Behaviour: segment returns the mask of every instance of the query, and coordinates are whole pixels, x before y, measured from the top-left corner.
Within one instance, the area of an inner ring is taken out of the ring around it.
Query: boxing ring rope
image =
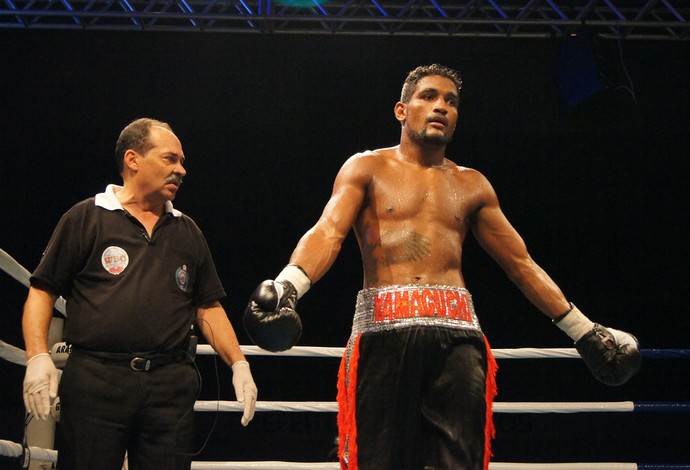
[[[581,358],[575,348],[500,348],[491,350],[496,359],[544,359]],[[320,347],[296,346],[287,351],[274,353],[262,349],[257,346],[249,345],[244,345],[240,347],[245,355],[268,356],[313,357],[324,357],[341,358],[345,348],[341,347]],[[690,359],[690,349],[652,349],[641,349],[640,351],[643,357],[649,359]],[[216,352],[208,345],[198,345],[197,354],[202,355],[212,355]]]
[[[575,348],[501,348],[492,350],[495,359],[551,359],[576,358],[580,357]],[[341,347],[322,347],[296,346],[289,350],[276,353],[263,350],[256,346],[250,345],[241,345],[241,351],[247,356],[273,356],[296,357],[312,357],[341,358],[345,350]],[[690,359],[690,349],[640,349],[641,355],[647,359]],[[24,351],[0,340],[0,357],[16,364],[25,365]],[[197,345],[197,355],[216,355],[215,351],[208,345]]]
[[[494,413],[569,413],[592,412],[690,412],[690,402],[643,402],[621,401],[619,402],[495,402],[493,406]],[[303,401],[298,402],[280,401],[256,401],[256,411],[266,412],[270,411],[289,412],[337,412],[337,402],[325,402]],[[197,401],[193,409],[200,412],[217,411],[230,412],[234,411],[243,412],[243,404],[233,401]]]
[[[690,412],[690,402],[494,402],[494,413],[570,413],[593,412]],[[642,464],[621,462],[587,463],[528,463],[490,462],[489,470],[690,470],[690,464]],[[279,469],[306,470],[339,470],[339,462],[281,462],[277,461],[223,462],[194,461],[191,470],[275,470]],[[575,348],[515,348],[492,350],[496,359],[571,359],[580,357]],[[340,359],[346,348],[338,347],[295,347],[288,351],[274,353],[263,350],[255,346],[244,345],[240,347],[246,356],[328,357]],[[257,401],[256,412],[337,412],[337,402],[311,402]],[[0,439],[0,455],[9,457],[24,458],[46,462],[57,462],[57,451],[33,446],[24,447],[20,444]],[[0,268],[28,288],[30,273],[0,248]],[[214,401],[196,401],[194,408],[196,412],[235,412],[243,410],[243,405],[235,401]],[[690,349],[641,349],[642,356],[649,359],[690,359]],[[0,340],[0,358],[19,365],[25,365],[25,354],[23,350]],[[197,355],[216,355],[215,351],[208,345],[198,345]],[[65,301],[60,297],[54,307],[65,314]]]

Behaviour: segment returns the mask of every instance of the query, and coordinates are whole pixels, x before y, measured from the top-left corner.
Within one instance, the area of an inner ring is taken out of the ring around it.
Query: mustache
[[[183,181],[183,176],[181,175],[174,174],[169,177],[165,180],[165,184],[167,184],[172,183],[177,185],[181,185]]]

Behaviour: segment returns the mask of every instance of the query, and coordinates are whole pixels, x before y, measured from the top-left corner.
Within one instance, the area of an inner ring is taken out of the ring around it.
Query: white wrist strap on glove
[[[583,336],[594,328],[594,323],[589,320],[578,308],[571,304],[572,308],[564,317],[557,321],[555,321],[556,326],[563,331],[576,343]]]
[[[275,281],[278,285],[282,281],[288,281],[294,286],[297,293],[297,297],[298,299],[310,289],[311,281],[304,271],[297,265],[293,264],[289,264],[282,270],[276,278]],[[276,289],[280,289],[277,296],[282,297],[282,286],[280,287],[276,286]]]
[[[611,328],[607,328],[613,337],[618,347],[628,346],[631,348],[638,349],[638,344],[637,339],[632,335],[623,331]]]
[[[236,396],[238,403],[244,403],[244,412],[240,423],[245,427],[253,419],[258,392],[250,371],[249,363],[246,361],[238,361],[231,365],[233,372],[233,377],[232,382],[235,389]]]

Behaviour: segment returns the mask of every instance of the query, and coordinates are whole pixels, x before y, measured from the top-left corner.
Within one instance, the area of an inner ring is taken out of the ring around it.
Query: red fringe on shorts
[[[337,392],[338,412],[337,421],[339,433],[339,449],[338,453],[340,462],[340,466],[342,470],[358,470],[357,457],[357,438],[356,411],[355,401],[357,382],[357,368],[359,357],[359,344],[360,336],[357,335],[354,343],[351,347],[351,354],[348,358],[347,350],[341,361],[338,377],[338,394]],[[349,465],[344,461],[346,449]]]
[[[493,455],[491,448],[491,442],[495,435],[495,428],[493,420],[493,406],[494,398],[497,394],[496,374],[498,369],[498,366],[493,355],[488,341],[485,336],[487,356],[486,389],[486,413],[485,436],[484,470],[488,470],[490,460]]]

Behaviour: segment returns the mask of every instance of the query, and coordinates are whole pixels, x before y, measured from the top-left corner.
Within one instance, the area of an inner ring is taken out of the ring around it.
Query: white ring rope
[[[0,265],[4,271],[27,288],[30,286],[29,280],[31,275],[29,271],[20,264],[11,256],[6,252],[0,248]]]
[[[289,350],[277,353],[266,351],[256,346],[242,345],[241,350],[246,356],[273,356],[296,357],[327,357],[341,359],[345,349],[341,347],[326,347],[296,346]],[[573,358],[581,357],[574,348],[552,348],[548,349],[530,348],[492,349],[494,356],[498,359]],[[0,340],[0,357],[10,362],[21,365],[25,364],[24,351],[12,345]],[[215,355],[216,353],[210,345],[203,344],[197,346],[197,355]]]
[[[40,448],[40,447],[29,446],[28,449],[31,456],[32,460],[36,460],[54,462],[57,460],[57,452],[56,450]],[[11,457],[22,457],[24,454],[24,447],[20,444],[4,440],[0,440],[0,455]]]
[[[7,360],[9,362],[21,365],[26,365],[25,351],[18,348],[1,340],[0,341],[0,358]]]
[[[16,280],[28,288],[30,285],[29,281],[31,273],[27,270],[5,251],[0,248],[0,268]],[[55,304],[55,308],[64,315],[66,315],[66,309],[65,298],[59,297]]]
[[[338,412],[337,402],[325,402],[303,401],[298,402],[280,401],[257,401],[255,411],[306,412]],[[214,401],[195,401],[194,411],[202,411],[211,412],[220,411],[225,412],[244,411],[244,404],[234,401],[212,400]]]
[[[592,412],[631,412],[635,411],[634,401],[622,401],[620,402],[495,402],[492,409],[496,413],[569,413]],[[325,402],[303,401],[299,402],[277,401],[257,401],[255,411],[260,412],[278,411],[283,412],[338,412],[337,402]],[[197,401],[193,409],[199,412],[220,411],[224,412],[243,411],[244,405],[236,401]]]
[[[557,358],[580,358],[580,356],[575,348],[508,348],[506,349],[492,349],[493,356],[498,359],[534,359]],[[308,357],[330,357],[339,358],[343,355],[345,348],[339,347],[324,347],[296,346],[287,351],[276,353],[266,351],[256,346],[241,346],[242,352],[246,355],[281,356]],[[199,345],[197,348],[197,354],[208,355],[216,353],[209,345]]]

